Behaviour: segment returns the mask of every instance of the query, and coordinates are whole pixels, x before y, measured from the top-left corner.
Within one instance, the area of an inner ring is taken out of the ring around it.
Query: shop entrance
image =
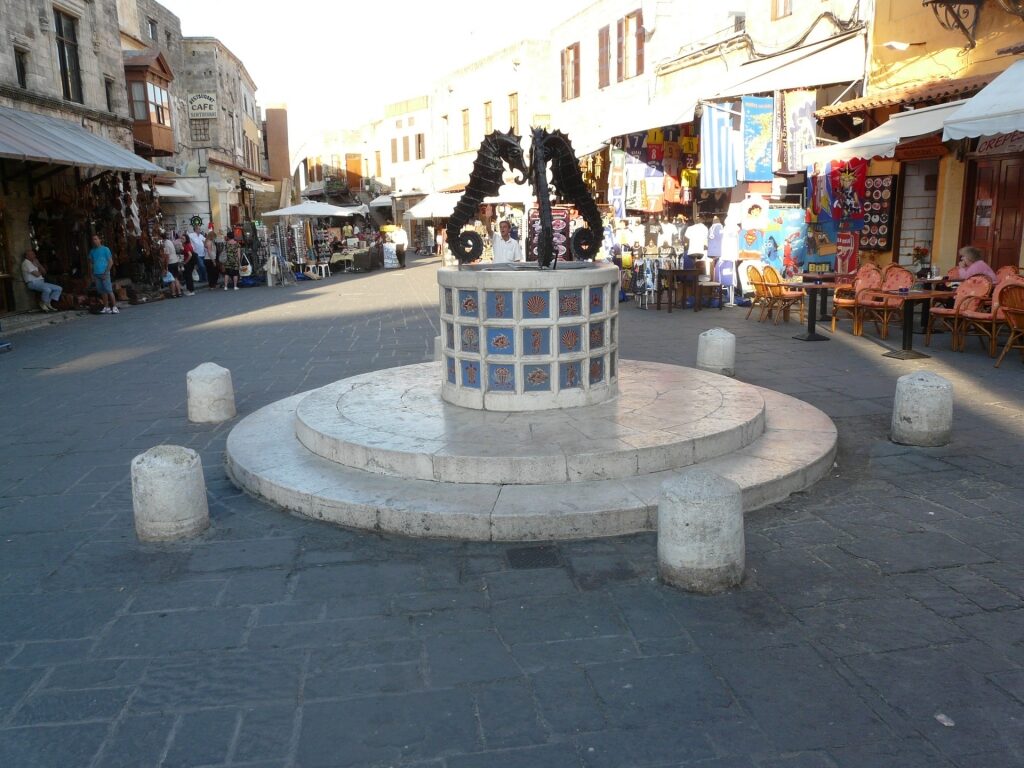
[[[1005,158],[979,159],[970,164],[974,179],[968,179],[968,204],[965,208],[960,245],[972,245],[982,251],[993,270],[1006,265],[1018,266],[1024,225],[1024,156],[1014,156]]]

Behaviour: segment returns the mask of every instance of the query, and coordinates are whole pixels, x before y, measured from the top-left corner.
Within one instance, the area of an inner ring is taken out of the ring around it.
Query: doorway
[[[1016,155],[999,158],[985,158],[972,161],[969,171],[966,200],[961,231],[961,246],[970,245],[980,249],[993,270],[1006,265],[1019,266],[1021,245],[1024,232],[1024,156]]]

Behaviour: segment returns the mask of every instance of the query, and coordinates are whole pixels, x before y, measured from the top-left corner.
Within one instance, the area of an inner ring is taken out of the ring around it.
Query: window
[[[130,109],[131,115],[134,120],[139,120],[144,121],[148,119],[148,109],[146,95],[145,83],[137,81],[133,81],[129,83],[131,100]]]
[[[610,83],[610,26],[607,25],[598,30],[598,84],[599,88],[607,87]]]
[[[402,138],[403,148],[403,161],[410,161],[410,145],[409,136],[407,135]]]
[[[15,58],[17,81],[20,88],[27,89],[27,72],[28,52],[20,49],[15,49]]]
[[[617,81],[621,81],[644,74],[644,34],[642,13],[639,9],[617,21]]]
[[[407,120],[407,127],[413,127],[415,122],[414,117],[410,116]]]
[[[109,78],[104,78],[104,82],[105,100],[107,111],[113,113],[114,111],[114,81]]]
[[[398,147],[397,138],[391,138],[391,163],[398,163]]]
[[[441,118],[442,124],[442,155],[447,155],[449,151],[449,139],[450,135],[449,116],[444,114]]]
[[[147,81],[147,91],[149,103],[150,122],[161,125],[170,126],[170,115],[169,96],[167,90],[160,86]]]
[[[792,11],[792,0],[772,0],[772,19],[779,19],[791,15]]]
[[[158,25],[156,20],[149,18],[151,19],[147,19],[147,27],[148,35],[150,39],[156,41],[158,38]]]
[[[81,76],[78,53],[77,28],[77,19],[55,9],[54,14],[54,22],[63,97],[67,100],[83,103]]]
[[[493,109],[492,102],[489,101],[484,103],[484,135],[490,135],[493,131]]]
[[[396,129],[401,129],[403,125],[403,123],[401,119],[397,119],[399,120],[396,120],[395,125]]]
[[[561,57],[561,100],[565,101],[577,98],[580,94],[580,44],[576,42],[562,50]]]
[[[513,133],[519,136],[519,116],[518,93],[512,93],[508,95],[509,113],[509,118]]]
[[[463,150],[468,150],[471,148],[470,143],[470,114],[469,109],[462,109],[462,126],[463,146]]]
[[[375,172],[374,176],[378,178],[382,177],[382,162],[381,153],[378,149],[375,152]]]
[[[415,145],[416,159],[421,160],[425,159],[425,133],[418,133],[415,137]]]
[[[192,142],[210,142],[210,120],[204,119],[192,119],[189,121],[191,138]]]

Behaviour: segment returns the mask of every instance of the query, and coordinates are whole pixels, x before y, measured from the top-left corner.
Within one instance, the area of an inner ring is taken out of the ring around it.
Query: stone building
[[[59,5],[29,0],[1,0],[0,5],[0,169],[0,262],[0,315],[32,307],[39,297],[27,289],[21,273],[22,255],[29,246],[38,252],[51,282],[59,282],[68,294],[84,292],[90,233],[103,234],[117,261],[115,277],[128,280],[151,280],[149,231],[156,211],[142,185],[141,173],[150,176],[161,169],[132,153],[133,138],[118,28],[117,0],[63,0]]]

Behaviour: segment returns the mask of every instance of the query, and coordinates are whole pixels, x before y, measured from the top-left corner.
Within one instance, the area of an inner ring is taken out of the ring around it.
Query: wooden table
[[[689,286],[694,298],[694,311],[700,311],[699,290],[697,286],[699,277],[704,271],[698,267],[691,268],[672,268],[659,270],[659,284],[656,288],[656,309],[661,310],[661,294],[664,289],[660,284],[662,277],[667,277],[669,294],[668,313],[672,312],[677,285],[681,281]]]
[[[803,272],[799,274],[804,284],[820,282],[834,284],[837,278],[850,278],[852,280],[856,275],[856,273],[817,272]],[[828,291],[819,291],[820,309],[820,316],[825,317],[828,312],[827,301]]]
[[[929,355],[913,350],[913,308],[915,304],[922,304],[922,318],[927,324],[927,315],[930,309],[931,301],[937,298],[948,298],[952,295],[949,291],[916,290],[903,293],[896,291],[886,291],[884,294],[900,299],[902,303],[903,317],[902,349],[885,353],[883,356],[902,360],[931,358]]]
[[[806,333],[795,335],[794,339],[806,341],[820,341],[829,340],[829,337],[816,333],[817,305],[813,294],[817,292],[822,298],[821,302],[824,309],[826,305],[827,292],[835,289],[835,282],[805,283],[802,288],[807,294],[808,305],[807,310],[807,329]]]

